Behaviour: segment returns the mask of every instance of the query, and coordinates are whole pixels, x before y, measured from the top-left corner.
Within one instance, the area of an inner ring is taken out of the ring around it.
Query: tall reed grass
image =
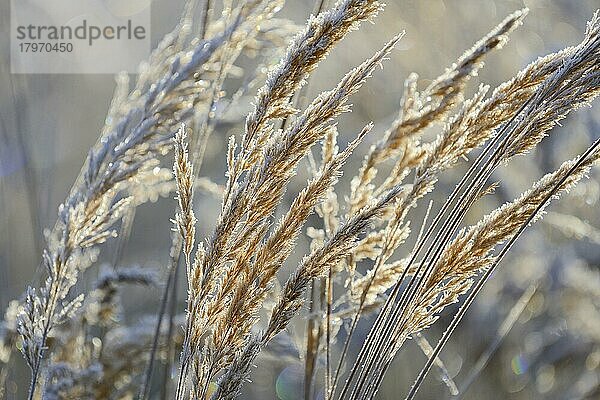
[[[482,84],[470,95],[469,85],[490,52],[500,50],[529,13],[525,8],[508,16],[423,89],[415,72],[406,77],[398,114],[381,138],[372,138],[373,123],[356,127],[355,138],[341,150],[338,140],[338,118],[351,111],[350,98],[378,68],[399,55],[393,51],[404,35],[401,31],[335,84],[303,106],[298,102],[313,73],[338,43],[364,22],[374,22],[385,5],[378,0],[340,0],[328,10],[319,1],[303,29],[277,16],[284,0],[250,0],[219,4],[189,0],[179,25],[159,43],[133,83],[120,74],[106,124],[65,201],[60,206],[56,225],[48,232],[42,263],[46,278],[38,288],[28,288],[22,300],[7,309],[1,349],[6,363],[13,348],[19,348],[31,370],[29,398],[149,398],[156,390],[162,398],[233,399],[251,379],[255,360],[301,314],[308,299],[309,314],[304,339],[304,399],[312,399],[321,385],[326,399],[375,399],[390,366],[408,340],[417,339],[428,357],[405,398],[413,399],[433,365],[444,375],[445,366],[438,356],[469,307],[523,231],[542,216],[549,203],[581,181],[600,158],[599,140],[589,144],[585,152],[542,177],[520,196],[481,216],[478,222],[465,226],[465,216],[504,182],[489,183],[496,169],[533,150],[572,111],[590,104],[600,92],[600,15],[592,15],[581,43],[541,57],[495,88]],[[117,261],[138,206],[151,199],[174,194],[177,200],[168,270],[155,273],[138,267],[107,267],[89,291],[77,285],[107,240],[117,240]],[[224,185],[199,177],[206,145],[226,110],[247,96],[255,96],[241,135],[229,137]],[[128,326],[121,317],[120,292],[124,284],[158,286],[162,291],[160,306],[155,319]],[[211,234],[204,240],[197,235],[196,225],[214,217],[193,206],[196,190],[210,191],[222,202]],[[240,56],[254,56],[261,67],[279,53],[279,62],[266,73],[249,71],[242,85],[232,91],[229,79]],[[461,163],[468,167],[442,205],[422,204],[428,194],[437,191],[441,174]],[[302,161],[309,159],[312,177],[276,222],[278,210]],[[350,193],[342,193],[336,187],[346,163],[368,136],[372,143],[358,171],[347,170]],[[289,275],[283,275],[305,229],[313,243]],[[176,309],[178,273],[181,254],[187,286],[185,315]],[[168,372],[174,351],[180,351],[177,377],[157,376],[155,360],[163,362]],[[422,335],[434,324],[447,327],[437,344],[429,345]],[[426,215],[417,232],[411,229],[411,212],[422,207]],[[370,330],[359,350],[351,349],[361,323]],[[426,133],[434,126],[440,134],[429,141]],[[163,161],[173,158],[172,175]],[[251,92],[256,82],[264,82],[255,95]],[[320,157],[316,160],[312,151],[320,146]]]

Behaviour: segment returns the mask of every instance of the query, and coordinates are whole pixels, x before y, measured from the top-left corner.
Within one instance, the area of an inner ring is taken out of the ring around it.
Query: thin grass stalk
[[[535,282],[530,285],[526,289],[509,312],[499,328],[495,338],[480,356],[460,387],[456,396],[457,400],[462,399],[469,388],[485,368],[503,341],[512,329],[538,289],[539,282]]]
[[[132,231],[133,225],[135,219],[136,211],[137,207],[132,207],[129,212],[125,214],[122,220],[122,223],[118,237],[115,251],[112,258],[112,268],[115,269],[119,266],[123,255],[124,250],[127,244]]]
[[[371,277],[368,285],[364,288],[360,298],[359,305],[354,315],[348,335],[345,341],[341,356],[336,370],[336,374],[331,391],[332,391],[331,395],[333,395],[338,378],[344,361],[344,357],[347,353],[352,335],[358,323],[364,307],[370,287],[376,276],[378,271],[385,262],[383,256],[388,251],[387,246],[389,245],[389,241],[385,241],[383,249],[377,257],[375,261],[375,265],[373,269],[374,272]],[[400,228],[397,225],[395,229]],[[344,389],[343,391],[341,397],[344,393]]]
[[[380,263],[377,261],[381,258],[379,256],[376,260],[376,265],[373,271],[374,271],[367,285],[363,290],[359,303],[358,309],[354,314],[348,334],[345,340],[344,345],[336,371],[332,386],[327,394],[328,398],[333,398],[337,387],[338,379],[340,375],[345,357],[349,348],[350,341],[354,332],[363,310],[367,294],[377,274],[378,269],[380,268]],[[419,244],[423,236],[425,227],[431,211],[433,203],[433,201],[430,201],[415,243],[415,247]],[[411,253],[415,252],[414,248]]]
[[[452,378],[446,366],[439,356],[437,357],[434,363],[439,371],[439,379],[445,384],[448,389],[448,394],[452,396],[456,396],[459,392],[458,388],[456,384]],[[422,351],[426,357],[434,350],[430,343],[424,335],[420,333],[415,334],[415,339],[419,347]]]
[[[36,254],[40,254],[44,245],[43,240],[40,234],[42,232],[41,217],[39,210],[39,197],[37,181],[35,173],[35,161],[31,156],[31,145],[29,135],[25,134],[17,134],[15,137],[19,152],[23,158],[24,172],[24,185],[27,192],[27,204],[32,232],[33,243]],[[15,74],[9,79],[10,89],[10,97],[15,111],[16,119],[15,132],[25,132],[22,115],[27,113],[19,113],[16,111],[27,108],[23,97],[17,94],[18,90],[15,84],[17,80]],[[19,77],[24,83],[23,86],[27,86],[27,82],[24,75]],[[2,118],[3,130],[7,132],[4,122]],[[37,268],[38,271],[42,268]]]
[[[177,311],[178,293],[179,271],[181,267],[180,256],[181,252],[179,252],[177,257],[172,260],[176,265],[173,275],[173,287],[171,291],[169,318],[166,338],[167,348],[167,357],[164,369],[160,397],[162,400],[166,400],[171,380],[170,377],[172,364],[174,357],[174,348],[171,344],[172,339],[175,326],[174,319]]]
[[[348,350],[350,341],[364,309],[366,299],[370,288],[374,280],[377,275],[377,271],[382,267],[385,262],[382,255],[387,253],[390,244],[388,240],[385,240],[382,249],[377,257],[376,256],[373,272],[362,292],[357,309],[353,314],[351,325],[349,332],[345,340],[344,346],[337,367],[333,383],[327,395],[331,397],[335,395],[337,384],[346,354]],[[419,243],[422,237],[423,233],[433,202],[431,201],[426,211],[426,213],[417,238],[415,246]],[[394,237],[396,231],[401,228],[401,224],[394,224],[392,232],[386,237]]]
[[[329,267],[328,275],[326,280],[327,284],[327,303],[326,326],[326,363],[325,386],[326,400],[327,400],[329,395],[332,384],[331,379],[331,359],[330,361],[331,353],[331,323],[332,311],[333,289],[333,267]]]
[[[170,288],[175,285],[174,278],[175,274],[171,271],[176,271],[177,267],[175,259],[173,259],[170,265],[168,274],[167,275],[167,281],[161,295],[161,299],[157,318],[157,322],[154,331],[152,343],[149,358],[142,383],[139,390],[138,399],[141,400],[145,400],[148,396],[152,379],[154,364],[160,336],[161,327],[168,301]]]
[[[309,306],[309,317],[307,321],[306,332],[306,352],[305,357],[304,380],[304,400],[310,400],[311,394],[312,378],[316,363],[316,357],[315,359],[316,350],[314,350],[315,342],[318,347],[318,342],[316,341],[315,324],[315,318],[312,316],[316,313],[315,306],[316,279],[312,279],[310,285],[310,292],[309,297],[310,301]]]
[[[203,9],[199,26],[200,26],[200,31],[198,36],[202,39],[205,37],[207,29],[208,26],[210,21],[209,14],[210,13],[212,0],[203,0],[204,5]]]

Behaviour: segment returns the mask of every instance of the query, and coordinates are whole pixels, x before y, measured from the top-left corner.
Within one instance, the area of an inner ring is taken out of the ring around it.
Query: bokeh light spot
[[[521,354],[520,354],[516,356],[511,360],[511,368],[513,372],[517,375],[521,375],[523,374],[527,371],[528,367],[528,363],[525,357]]]
[[[302,398],[303,390],[303,375],[304,377],[303,368],[299,365],[293,365],[287,367],[281,372],[277,378],[275,386],[277,397],[281,400],[298,400]]]

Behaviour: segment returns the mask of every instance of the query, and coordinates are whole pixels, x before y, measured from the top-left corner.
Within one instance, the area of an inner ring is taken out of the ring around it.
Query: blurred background
[[[441,355],[451,379],[462,389],[474,378],[463,397],[469,399],[600,399],[600,238],[598,204],[600,175],[596,169],[590,178],[550,207],[548,215],[526,233],[487,286]],[[503,49],[486,56],[486,66],[470,84],[469,95],[481,82],[494,87],[508,79],[532,60],[580,41],[586,24],[599,4],[597,0],[391,0],[374,24],[364,24],[359,31],[351,33],[316,71],[307,91],[308,99],[333,86],[352,67],[359,64],[396,33],[405,29],[406,35],[384,65],[352,100],[354,110],[339,120],[340,147],[344,147],[369,120],[376,126],[347,165],[337,193],[348,193],[349,184],[371,142],[377,140],[396,116],[404,80],[412,71],[419,74],[419,88],[424,87],[509,13],[526,6],[531,12]],[[64,200],[104,122],[116,82],[112,75],[16,75],[10,73],[8,0],[0,0],[0,274],[0,310],[22,294],[27,285],[36,283],[42,274],[38,269],[43,242],[43,230],[54,226],[58,205]],[[578,154],[600,134],[600,104],[596,101],[593,108],[576,111],[533,152],[498,171],[494,179],[502,181],[502,187],[473,210],[467,222],[475,222],[482,214],[515,197],[545,173]],[[270,350],[259,361],[253,377],[254,384],[245,386],[244,399],[301,400],[303,366],[296,354],[302,354],[303,315],[289,333],[285,355]],[[164,271],[169,254],[171,219],[176,205],[172,194],[139,207],[122,260],[123,265],[139,265]],[[394,400],[409,388],[426,356],[411,340],[397,356],[378,398]],[[225,182],[224,172],[227,137],[242,132],[244,115],[250,108],[249,102],[242,104],[239,116],[219,125],[209,143],[201,174],[220,184]],[[183,6],[183,0],[156,0],[152,2],[152,44],[156,44],[177,22]],[[124,297],[126,321],[134,321],[157,311],[159,297],[154,290],[134,287]],[[217,198],[200,192],[195,200],[199,237],[209,236],[220,206]],[[19,354],[14,356],[9,370],[6,399],[23,398],[29,373]],[[438,370],[433,370],[417,398],[450,398],[450,393]],[[289,0],[280,14],[301,25],[315,6],[311,0]],[[444,175],[432,199],[443,199],[465,167],[464,162]],[[89,285],[114,250],[114,243],[106,244],[96,265],[89,269],[80,285]],[[304,162],[285,198],[288,204],[310,175]],[[308,250],[310,239],[304,236],[290,263],[290,269]],[[424,334],[433,343],[442,333],[436,324]],[[476,367],[481,355],[490,354],[488,365],[481,370]],[[355,348],[364,337],[368,323],[362,323]],[[435,137],[435,128],[425,138]],[[512,327],[504,336],[503,328]]]

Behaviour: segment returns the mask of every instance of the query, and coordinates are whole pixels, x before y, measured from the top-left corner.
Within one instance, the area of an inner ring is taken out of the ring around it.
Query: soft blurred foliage
[[[529,286],[536,291],[485,367],[465,394],[465,398],[545,399],[596,398],[600,395],[600,239],[598,205],[600,175],[596,172],[569,194],[551,206],[549,214],[526,233],[471,309],[441,357],[458,388],[466,382],[480,355],[493,345],[508,314]],[[594,0],[391,0],[379,18],[350,35],[317,70],[306,95],[310,98],[335,84],[347,70],[361,62],[397,32],[406,29],[406,35],[383,70],[378,72],[353,99],[353,112],[344,116],[339,126],[341,148],[369,121],[375,121],[375,128],[345,168],[347,176],[353,176],[371,142],[377,139],[396,115],[404,79],[413,71],[420,75],[419,86],[424,86],[509,13],[525,6],[531,10],[523,25],[514,33],[505,48],[490,55],[482,72],[470,83],[471,93],[480,82],[494,86],[508,79],[532,59],[578,42],[598,2]],[[27,285],[40,279],[39,263],[44,229],[54,225],[58,205],[64,199],[101,127],[114,89],[114,77],[107,75],[11,75],[9,67],[8,0],[0,4],[0,200],[0,306],[5,309],[9,301],[19,297]],[[542,175],[578,153],[599,134],[600,119],[599,109],[585,109],[571,115],[536,151],[498,171],[494,177],[504,185],[472,210],[468,222],[476,221],[483,213],[514,197]],[[303,317],[262,357],[253,375],[254,384],[245,386],[243,398],[292,400],[300,399],[303,368],[298,356],[305,328]],[[171,222],[175,206],[174,198],[163,198],[139,208],[122,263],[163,268],[169,253]],[[426,357],[412,341],[398,355],[378,398],[395,399],[407,390]],[[227,136],[241,133],[243,117],[251,105],[245,104],[238,120],[222,124],[211,138],[201,174],[223,184]],[[152,39],[155,44],[177,21],[183,1],[154,0],[152,7]],[[125,295],[126,317],[131,322],[157,310],[159,295],[147,288],[136,288]],[[220,203],[212,196],[199,192],[195,204],[200,236],[210,233]],[[8,398],[22,398],[28,372],[20,359],[8,379]],[[442,398],[451,396],[435,368],[420,393],[420,398]],[[303,24],[314,4],[311,0],[289,0],[282,15]],[[435,211],[464,168],[462,164],[443,176],[439,189],[430,197]],[[307,164],[302,164],[295,181],[297,189],[309,178]],[[424,334],[433,344],[441,333],[436,324]],[[97,264],[109,260],[115,243],[108,243]],[[89,285],[99,270],[91,267],[81,285]],[[337,193],[348,193],[349,182],[342,177]],[[412,219],[417,228],[423,215],[420,210]],[[290,261],[296,262],[305,252],[298,252]],[[303,237],[301,248],[307,249],[309,240]],[[357,336],[356,348],[366,331]],[[287,193],[288,205],[294,193]]]

